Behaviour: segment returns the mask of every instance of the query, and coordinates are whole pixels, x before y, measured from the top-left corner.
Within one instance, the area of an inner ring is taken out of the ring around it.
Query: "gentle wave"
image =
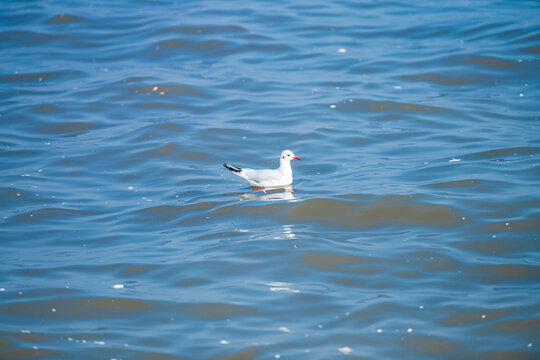
[[[239,7],[219,2],[28,3],[8,0],[0,13],[1,64],[0,153],[1,305],[0,358],[69,358],[94,356],[101,358],[185,358],[225,359],[294,358],[327,359],[346,355],[361,358],[538,358],[537,342],[539,198],[538,143],[538,7],[527,1],[458,4],[387,2],[308,3],[278,0],[271,5],[250,1]],[[225,162],[249,168],[275,168],[285,147],[303,159],[294,163],[293,187],[256,190],[221,166]]]

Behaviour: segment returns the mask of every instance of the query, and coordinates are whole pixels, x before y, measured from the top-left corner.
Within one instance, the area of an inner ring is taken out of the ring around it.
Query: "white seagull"
[[[292,185],[293,177],[290,161],[293,159],[300,160],[300,158],[296,157],[292,151],[288,150],[284,150],[281,154],[280,159],[280,164],[279,168],[275,169],[256,170],[247,168],[241,168],[224,163],[223,166],[231,171],[236,175],[242,178],[254,186],[262,188],[273,187],[280,187]]]

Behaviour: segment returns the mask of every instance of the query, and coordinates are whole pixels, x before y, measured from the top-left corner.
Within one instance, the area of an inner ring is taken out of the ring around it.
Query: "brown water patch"
[[[136,275],[146,273],[158,269],[158,265],[136,265],[134,266],[129,266],[122,270],[121,274],[124,275]]]
[[[168,143],[168,144],[159,146],[153,149],[140,152],[137,156],[143,158],[165,158],[163,157],[171,158],[177,160],[193,160],[210,159],[210,156],[207,154],[198,152],[190,151],[182,147],[175,143]]]
[[[30,301],[6,304],[0,306],[0,312],[6,316],[14,316],[44,319],[63,319],[86,318],[90,319],[129,316],[133,316],[133,312],[138,312],[150,309],[154,307],[150,302],[133,299],[111,298],[75,298],[71,299],[62,299],[39,301]]]
[[[347,113],[368,112],[379,112],[384,111],[404,113],[405,112],[417,112],[433,114],[447,113],[451,111],[445,108],[408,103],[401,103],[389,101],[373,101],[358,99],[352,99],[335,104],[335,109],[339,111]]]
[[[512,231],[532,233],[540,233],[540,214],[531,214],[528,219],[519,220],[501,221],[481,226],[477,229],[481,233],[491,233],[503,231]]]
[[[375,259],[366,257],[356,256],[337,254],[331,254],[324,252],[318,252],[314,251],[302,256],[301,261],[311,267],[316,268],[320,270],[336,270],[346,265],[355,264],[360,264],[371,263],[375,262]]]
[[[407,81],[423,81],[439,85],[466,85],[470,84],[474,82],[470,76],[466,77],[458,77],[446,76],[438,74],[419,74],[417,75],[409,75],[401,76],[400,79]]]
[[[534,45],[536,46],[527,47],[521,50],[523,51],[523,52],[531,54],[536,54],[540,53],[540,45]]]
[[[247,206],[243,207],[235,205],[225,206],[218,209],[213,214],[220,215],[235,216],[244,215],[248,216],[253,215],[257,216],[274,214],[284,209],[283,204],[271,204],[263,206]]]
[[[514,148],[504,148],[475,153],[468,156],[470,158],[475,159],[502,158],[510,156],[519,155],[533,155],[538,153],[538,148],[532,147],[516,147]]]
[[[429,356],[433,358],[437,358],[443,354],[447,357],[456,359],[461,358],[458,354],[465,349],[458,343],[440,337],[420,335],[416,335],[413,337],[406,337],[403,341],[404,346],[410,349],[409,353],[416,353]]]
[[[21,31],[8,31],[0,33],[0,41],[7,42],[15,42],[19,46],[40,46],[45,44],[45,43],[54,41],[62,38],[64,35],[53,34],[49,34],[41,32]]]
[[[208,284],[209,282],[208,280],[197,278],[187,278],[174,283],[174,286],[184,287],[197,286]]]
[[[469,179],[467,180],[462,180],[446,182],[441,183],[437,183],[429,185],[428,186],[436,188],[458,187],[462,187],[475,185],[479,180],[475,179]]]
[[[198,303],[196,304],[190,304],[186,306],[186,310],[191,313],[200,318],[210,320],[222,320],[242,315],[251,315],[257,313],[251,308],[246,306],[230,304],[218,303]]]
[[[237,33],[244,33],[248,31],[244,28],[239,26],[231,25],[224,25],[226,26],[216,25],[213,26],[209,25],[204,26],[200,26],[196,27],[192,26],[180,26],[163,28],[157,31],[156,34],[169,33],[179,33],[183,34],[204,35],[208,34]]]
[[[39,132],[45,134],[66,134],[75,133],[97,129],[102,127],[94,123],[68,123],[64,124],[52,123],[45,125],[39,126]]]
[[[32,111],[38,113],[51,114],[58,113],[62,111],[62,109],[56,106],[48,105],[38,105],[33,108]]]
[[[483,265],[473,266],[470,270],[478,274],[482,279],[482,281],[490,283],[498,283],[507,281],[510,282],[521,281],[529,283],[540,283],[540,267],[532,265],[504,264],[502,265]]]
[[[205,211],[210,209],[220,204],[219,203],[213,202],[206,202],[204,203],[199,203],[188,205],[181,206],[163,205],[151,207],[136,211],[135,214],[140,215],[150,216],[153,220],[161,222],[169,221],[180,218],[183,215],[189,214],[190,216],[193,212],[197,213],[201,211]]]
[[[62,14],[55,16],[46,21],[50,24],[58,23],[79,22],[85,21],[85,19],[78,16],[73,15],[69,14]]]
[[[448,312],[453,314],[449,316],[438,321],[439,324],[443,326],[463,326],[477,324],[481,323],[486,321],[487,316],[485,312],[479,311],[475,312],[459,310],[460,309],[454,309]]]
[[[65,354],[57,351],[47,350],[36,348],[38,349],[16,349],[5,351],[0,351],[0,357],[4,359],[43,359],[47,358],[52,359],[57,359],[64,358]]]
[[[219,358],[216,359],[221,360],[245,360],[254,359],[257,355],[260,352],[254,347],[248,347],[237,352],[229,355],[217,357]]]
[[[517,68],[520,64],[516,62],[489,56],[468,56],[463,61],[464,64],[479,65],[482,67],[494,69],[504,70],[508,70]]]
[[[503,181],[496,180],[474,179],[468,179],[462,180],[444,182],[425,185],[430,188],[440,189],[444,189],[450,192],[454,188],[461,188],[454,190],[462,193],[466,192],[474,194],[486,193],[490,193],[499,189],[511,186],[513,184],[509,184]]]
[[[529,352],[517,350],[512,351],[484,351],[472,353],[467,354],[472,358],[482,360],[480,359],[493,360],[538,360],[536,354],[533,352]]]
[[[13,219],[15,221],[31,221],[42,220],[53,221],[57,222],[65,220],[70,220],[76,217],[82,217],[86,216],[95,215],[95,212],[85,211],[72,209],[58,208],[42,208],[26,213],[16,215]]]
[[[311,222],[349,229],[363,229],[383,226],[408,225],[441,226],[445,227],[454,226],[460,222],[455,210],[446,206],[415,202],[406,197],[386,196],[373,203],[365,203],[354,201],[345,201],[333,199],[313,199],[294,205],[288,215],[288,219],[300,222]]]
[[[182,85],[158,85],[147,87],[140,90],[141,92],[148,93],[153,93],[161,95],[167,94],[180,95],[208,98],[208,93],[200,90],[192,86]]]
[[[165,354],[161,352],[152,352],[138,351],[135,353],[130,353],[129,356],[130,359],[139,360],[145,360],[149,359],[156,360],[186,360],[191,358],[187,358],[176,355],[173,355]]]
[[[177,40],[168,40],[157,42],[159,43],[155,44],[161,48],[184,49],[190,48],[192,45],[191,43],[185,40],[181,40],[175,39]]]
[[[191,50],[202,51],[211,50],[219,48],[223,48],[230,45],[229,42],[213,40],[201,42],[200,43],[183,40],[176,39],[167,40],[163,41],[157,43],[157,46],[164,48],[177,49],[187,49]]]
[[[496,329],[513,333],[517,332],[521,333],[522,332],[526,332],[532,334],[540,334],[540,317],[531,314],[531,317],[526,319],[507,321],[501,321],[494,325]]]
[[[10,83],[11,82],[15,83],[18,82],[23,83],[34,82],[40,82],[53,79],[59,75],[56,73],[49,72],[47,73],[28,73],[20,74],[4,75],[0,75],[0,82],[6,82]],[[35,110],[38,107],[34,107]]]

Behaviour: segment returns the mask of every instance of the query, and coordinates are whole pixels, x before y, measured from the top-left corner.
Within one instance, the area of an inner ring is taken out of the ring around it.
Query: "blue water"
[[[534,359],[539,357],[540,311],[540,120],[540,7],[536,1],[385,2],[371,1],[316,2],[310,1],[119,1],[110,2],[4,1],[0,7],[0,358],[21,359],[93,358],[100,359],[434,359]],[[250,168],[276,168],[283,149],[290,149],[303,160],[293,162],[294,182],[292,189],[257,190],[221,166],[223,162]]]

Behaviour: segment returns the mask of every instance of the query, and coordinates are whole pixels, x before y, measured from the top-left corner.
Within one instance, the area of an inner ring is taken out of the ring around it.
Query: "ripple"
[[[8,1],[0,12],[2,127],[0,138],[0,224],[2,228],[0,311],[3,322],[0,357],[78,358],[90,353],[99,358],[313,358],[330,359],[345,355],[373,359],[398,358],[533,358],[537,352],[539,253],[538,79],[539,9],[531,1],[459,4],[392,2],[272,2],[247,1],[237,8],[226,2],[119,1],[112,3],[73,2],[66,10],[50,2]],[[227,172],[220,164],[227,161],[254,168],[273,168],[282,149],[291,147],[304,161],[294,164],[294,188],[257,191]]]

